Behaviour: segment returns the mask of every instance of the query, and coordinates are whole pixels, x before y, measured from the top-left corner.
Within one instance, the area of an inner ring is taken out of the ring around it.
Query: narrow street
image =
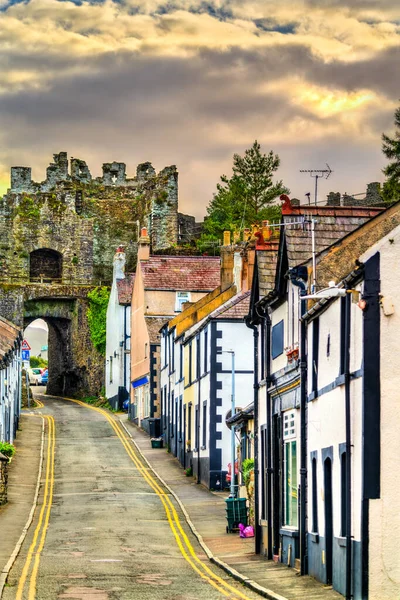
[[[137,453],[123,430],[110,414],[76,402],[53,398],[41,397],[45,407],[34,412],[46,418],[46,429],[40,494],[33,521],[9,576],[3,595],[4,600],[52,600],[64,598],[88,600],[161,599],[188,600],[215,599],[224,597],[241,599],[258,597],[210,564],[188,527],[179,508]]]

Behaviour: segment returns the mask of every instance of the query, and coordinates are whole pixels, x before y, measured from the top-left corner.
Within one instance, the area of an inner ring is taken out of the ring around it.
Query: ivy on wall
[[[94,346],[101,355],[105,356],[106,348],[106,316],[110,293],[110,288],[103,286],[98,286],[90,292],[88,294],[89,305],[87,315],[91,339]]]

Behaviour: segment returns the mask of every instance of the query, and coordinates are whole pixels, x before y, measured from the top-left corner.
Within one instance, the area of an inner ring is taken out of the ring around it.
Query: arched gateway
[[[0,201],[0,315],[23,328],[38,317],[44,319],[49,327],[48,355],[49,361],[48,393],[79,396],[97,393],[103,384],[104,359],[92,345],[88,323],[88,293],[97,286],[111,284],[113,256],[116,247],[121,244],[126,248],[127,270],[133,270],[136,261],[138,224],[149,226],[154,251],[178,243],[177,176],[176,166],[167,167],[157,174],[149,162],[139,165],[135,177],[127,179],[125,163],[104,163],[102,177],[93,178],[85,162],[73,157],[69,163],[66,152],[60,152],[48,167],[45,181],[38,183],[32,181],[30,167],[12,167],[11,172],[11,189]]]

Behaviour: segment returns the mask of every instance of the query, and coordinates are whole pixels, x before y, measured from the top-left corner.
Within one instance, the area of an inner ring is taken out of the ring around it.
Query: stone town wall
[[[136,176],[130,179],[126,175],[126,164],[116,162],[103,164],[103,177],[93,178],[85,162],[79,159],[72,158],[69,170],[67,154],[63,152],[54,155],[54,162],[48,167],[46,179],[40,183],[32,181],[30,167],[12,167],[11,172],[11,188],[0,202],[0,279],[21,283],[29,281],[29,256],[32,251],[41,248],[53,249],[62,255],[62,266],[63,281],[71,283],[112,283],[112,262],[116,247],[121,244],[125,247],[128,271],[133,270],[136,261],[138,229],[142,226],[148,226],[154,251],[176,244],[178,233],[178,174],[175,166],[167,167],[157,174],[150,163],[143,163],[137,167]]]
[[[175,166],[165,167],[158,175],[149,162],[138,165],[134,178],[127,177],[125,164],[118,162],[104,163],[102,177],[93,178],[85,161],[72,157],[69,163],[66,151],[54,155],[54,160],[47,169],[45,181],[33,182],[30,167],[11,167],[11,187],[0,201],[0,314],[22,327],[37,317],[45,318],[49,326],[49,379],[48,392],[53,394],[76,395],[98,393],[103,383],[103,359],[92,346],[87,318],[88,301],[86,293],[96,285],[111,285],[114,254],[117,246],[124,245],[127,271],[133,271],[136,263],[138,234],[142,226],[148,226],[153,251],[163,250],[178,243],[178,174]]]

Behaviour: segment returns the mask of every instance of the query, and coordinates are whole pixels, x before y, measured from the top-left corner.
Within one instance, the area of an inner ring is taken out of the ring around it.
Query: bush
[[[15,447],[11,444],[7,442],[0,442],[0,453],[9,458],[9,460],[12,458],[15,453]]]

